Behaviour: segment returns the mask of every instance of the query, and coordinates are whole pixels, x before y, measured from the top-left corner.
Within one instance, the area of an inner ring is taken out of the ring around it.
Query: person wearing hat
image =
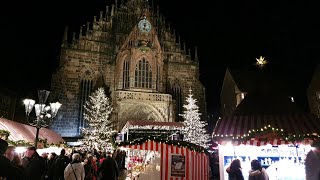
[[[29,180],[36,180],[41,179],[45,172],[45,161],[37,152],[35,147],[33,146],[29,147],[28,147],[25,153],[25,159],[27,162],[25,163],[24,174],[25,178]]]
[[[15,167],[11,164],[9,159],[4,156],[5,151],[6,152],[8,145],[7,141],[4,140],[0,138],[0,179],[13,180],[19,180],[23,178],[22,173],[17,167]]]
[[[308,152],[305,160],[305,164],[306,180],[320,180],[320,140],[319,138],[316,142],[315,140],[312,146],[314,149]]]

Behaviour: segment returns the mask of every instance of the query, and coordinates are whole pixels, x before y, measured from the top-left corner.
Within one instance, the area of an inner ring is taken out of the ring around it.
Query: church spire
[[[79,35],[79,40],[82,36],[82,34],[83,26],[80,26]]]
[[[60,46],[65,47],[68,43],[68,26],[65,26],[64,34],[63,39],[62,45]]]
[[[198,54],[197,46],[195,46],[195,61],[199,61]]]

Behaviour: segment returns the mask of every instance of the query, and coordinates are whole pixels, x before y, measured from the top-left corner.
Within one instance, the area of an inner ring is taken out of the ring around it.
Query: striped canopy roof
[[[7,138],[12,141],[16,141],[23,140],[30,143],[33,143],[35,139],[36,133],[36,128],[32,126],[20,123],[2,118],[0,118],[0,128],[1,130],[5,130],[10,132],[10,136]],[[57,144],[63,142],[64,142],[64,140],[59,134],[54,131],[47,128],[41,128],[39,132],[39,138],[43,139],[47,139],[48,144]]]
[[[239,139],[250,135],[250,133],[259,131],[259,132],[268,130],[266,129],[271,129],[275,131],[280,131],[281,134],[295,136],[307,136],[311,135],[318,136],[320,135],[320,122],[318,118],[312,115],[308,114],[288,114],[286,115],[239,115],[227,116],[221,119],[219,119],[214,130],[213,135],[215,137],[224,138],[228,138]]]

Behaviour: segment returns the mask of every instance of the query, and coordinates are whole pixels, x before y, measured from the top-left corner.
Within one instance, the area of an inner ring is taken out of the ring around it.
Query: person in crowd
[[[254,160],[251,161],[251,169],[249,173],[249,180],[269,180],[269,177],[266,171],[261,165],[260,161],[254,159]]]
[[[63,180],[64,178],[64,171],[67,166],[68,165],[70,161],[68,157],[66,155],[65,149],[62,149],[60,152],[60,154],[56,159],[53,165],[54,170],[54,174],[53,179],[56,180]]]
[[[23,171],[22,161],[20,155],[16,152],[14,152],[13,160],[11,162],[12,165],[18,168],[22,171]]]
[[[123,158],[122,160],[122,154],[120,150],[121,149],[117,149],[115,157],[115,161],[117,162],[118,168],[120,171],[122,168],[122,162]]]
[[[4,155],[6,156],[4,157],[7,157],[10,161],[10,162],[14,159],[15,147],[13,146],[8,146],[8,147]]]
[[[57,154],[53,152],[51,153],[50,154],[48,160],[48,174],[47,172],[48,178],[49,180],[53,180],[54,170],[54,163],[57,157]]]
[[[13,180],[19,180],[23,179],[23,172],[19,169],[11,164],[9,159],[5,156],[4,155],[8,147],[8,142],[0,138],[0,179]]]
[[[85,176],[85,172],[84,167],[81,162],[81,155],[79,153],[75,153],[72,155],[72,159],[71,163],[68,164],[64,172],[64,176],[65,180],[84,180]]]
[[[48,170],[49,172],[48,165],[48,155],[50,155],[46,152],[43,152],[41,155],[42,159],[43,158],[45,162],[45,172],[42,179],[48,179],[49,178],[48,175]]]
[[[106,153],[102,153],[101,157],[99,161],[100,166],[98,167],[100,167],[102,163],[106,158],[107,157]]]
[[[305,160],[305,164],[306,180],[320,180],[320,139],[319,141],[315,141],[312,146],[314,147],[314,149],[308,152]]]
[[[106,158],[102,163],[98,170],[98,173],[102,172],[101,173],[101,179],[104,180],[117,180],[119,176],[119,172],[118,167],[116,161],[112,158],[112,154],[111,152],[107,152],[107,156]]]
[[[96,180],[97,174],[96,170],[95,172],[95,167],[93,165],[93,155],[89,154],[88,154],[87,158],[84,164],[85,174],[85,180]]]
[[[40,179],[43,175],[45,172],[45,161],[37,152],[35,147],[33,146],[29,147],[28,147],[25,154],[26,158],[25,159],[26,161],[24,169],[24,175],[26,179],[35,180]]]
[[[122,169],[126,170],[125,165],[127,154],[126,156],[126,151],[122,151],[121,154],[122,155],[121,168]]]
[[[226,171],[228,174],[228,179],[231,180],[244,180],[244,178],[242,172],[241,164],[239,159],[235,159],[231,162],[230,166],[226,169]]]

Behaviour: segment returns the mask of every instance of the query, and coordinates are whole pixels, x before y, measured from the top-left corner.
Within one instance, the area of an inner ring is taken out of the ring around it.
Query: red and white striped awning
[[[200,153],[193,151],[186,147],[180,147],[164,143],[157,142],[150,140],[139,145],[135,144],[136,145],[127,145],[121,147],[139,150],[143,150],[158,151],[161,155],[161,179],[164,180],[209,180],[209,160],[208,156],[204,153]],[[171,176],[171,155],[180,155],[185,156],[185,177],[179,177]]]
[[[0,118],[0,129],[2,130],[6,130],[10,132],[10,136],[8,138],[9,140],[14,141],[23,140],[30,143],[33,143],[35,139],[36,135],[36,128],[32,126],[20,123],[2,118]],[[42,139],[47,139],[48,144],[55,144],[59,143],[64,142],[64,140],[59,134],[54,131],[47,128],[41,128],[39,132],[39,138]]]
[[[137,144],[122,146],[123,148],[127,148],[141,150],[157,151],[160,151],[160,147],[161,143],[158,143],[154,141],[147,141],[141,144]]]
[[[213,136],[224,137],[246,137],[250,130],[261,129],[267,127],[272,127],[282,129],[284,134],[297,135],[295,136],[312,134],[315,135],[320,135],[320,119],[310,114],[290,114],[288,115],[239,115],[227,116],[221,119],[219,119],[214,129]]]

